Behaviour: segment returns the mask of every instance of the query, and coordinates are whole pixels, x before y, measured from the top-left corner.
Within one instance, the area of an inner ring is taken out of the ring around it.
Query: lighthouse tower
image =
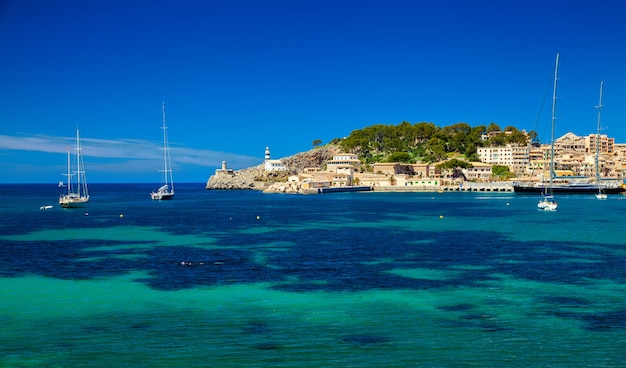
[[[265,159],[264,164],[265,170],[266,172],[275,171],[287,171],[287,167],[283,164],[281,160],[271,160],[270,157],[270,151],[269,147],[266,147],[265,154]]]

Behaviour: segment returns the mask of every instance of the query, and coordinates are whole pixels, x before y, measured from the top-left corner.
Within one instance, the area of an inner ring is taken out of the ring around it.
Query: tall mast
[[[167,143],[166,124],[165,115],[164,100],[162,103],[162,120],[163,126],[162,126],[164,137],[164,149],[163,147],[164,155],[164,166],[165,184],[168,184],[167,162]]]
[[[67,147],[67,182],[68,180],[67,187],[67,192],[68,194],[71,193],[71,149],[69,145]]]
[[[163,146],[164,154],[164,168],[163,172],[165,177],[164,181],[166,185],[171,185],[171,191],[173,191],[173,182],[171,169],[170,164],[170,159],[168,143],[166,122],[165,113],[164,100],[162,103],[162,116],[163,124],[162,128],[163,130],[164,148]],[[168,176],[169,178],[169,184],[168,181]]]
[[[554,167],[554,145],[555,141],[554,137],[555,131],[556,111],[557,91],[558,72],[559,56],[558,52],[556,56],[555,69],[553,91],[552,112],[551,137],[551,151],[550,174],[550,190],[552,190],[553,178],[555,174]]]
[[[76,175],[77,173],[77,189],[76,189],[79,196],[80,198],[81,194],[81,177],[82,173],[81,164],[81,157],[79,135],[79,130],[77,127],[76,134],[76,152],[77,170]]]
[[[596,155],[595,159],[596,169],[596,180],[599,184],[600,178],[599,153],[600,138],[601,124],[601,117],[602,101],[603,83],[603,79],[600,84],[600,92],[599,103],[596,107],[598,110],[597,126],[596,143]]]

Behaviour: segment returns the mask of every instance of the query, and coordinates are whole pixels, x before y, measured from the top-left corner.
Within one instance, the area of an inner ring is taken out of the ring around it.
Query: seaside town
[[[283,159],[272,159],[270,148],[266,147],[263,165],[236,171],[228,168],[225,160],[206,185],[206,189],[254,189],[272,193],[316,193],[365,190],[382,191],[496,191],[513,192],[515,183],[523,182],[538,185],[549,181],[552,152],[552,144],[508,144],[504,146],[492,146],[478,147],[477,152],[480,162],[469,162],[468,167],[447,169],[441,167],[443,162],[423,163],[379,162],[364,166],[356,154],[343,152],[338,145],[327,145]],[[578,136],[570,132],[554,141],[553,181],[563,183],[580,181],[591,182],[601,182],[624,190],[624,179],[626,172],[626,144],[615,143],[614,138],[601,134]],[[512,176],[505,180],[494,175],[493,166],[507,166]],[[491,132],[483,135],[482,139],[487,140],[492,136],[502,132]]]

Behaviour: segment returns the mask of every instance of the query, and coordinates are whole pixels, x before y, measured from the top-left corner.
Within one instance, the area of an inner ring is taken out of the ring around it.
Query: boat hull
[[[320,188],[318,189],[318,193],[330,193],[349,192],[366,191],[370,191],[373,189],[369,186],[344,186],[342,187],[326,187]]]
[[[559,194],[595,194],[599,192],[599,187],[595,185],[581,185],[559,186],[558,185],[551,188],[552,193]],[[545,188],[542,186],[513,185],[514,192],[517,194],[539,194],[545,192]],[[608,194],[618,194],[623,192],[626,190],[621,186],[616,187],[602,187],[602,192]]]
[[[60,206],[64,208],[81,208],[86,206],[90,198],[86,197],[65,196],[61,196],[63,197],[60,197],[59,202]]]
[[[174,195],[174,193],[172,192],[166,192],[168,193],[160,192],[154,192],[150,194],[152,199],[155,200],[169,200],[173,199]]]

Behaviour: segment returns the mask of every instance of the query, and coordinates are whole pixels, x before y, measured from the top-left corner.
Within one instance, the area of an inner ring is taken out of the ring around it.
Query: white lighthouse
[[[286,171],[287,167],[283,164],[281,160],[271,160],[270,155],[270,150],[268,146],[266,146],[265,153],[265,159],[264,164],[265,170],[266,172],[271,171]]]

